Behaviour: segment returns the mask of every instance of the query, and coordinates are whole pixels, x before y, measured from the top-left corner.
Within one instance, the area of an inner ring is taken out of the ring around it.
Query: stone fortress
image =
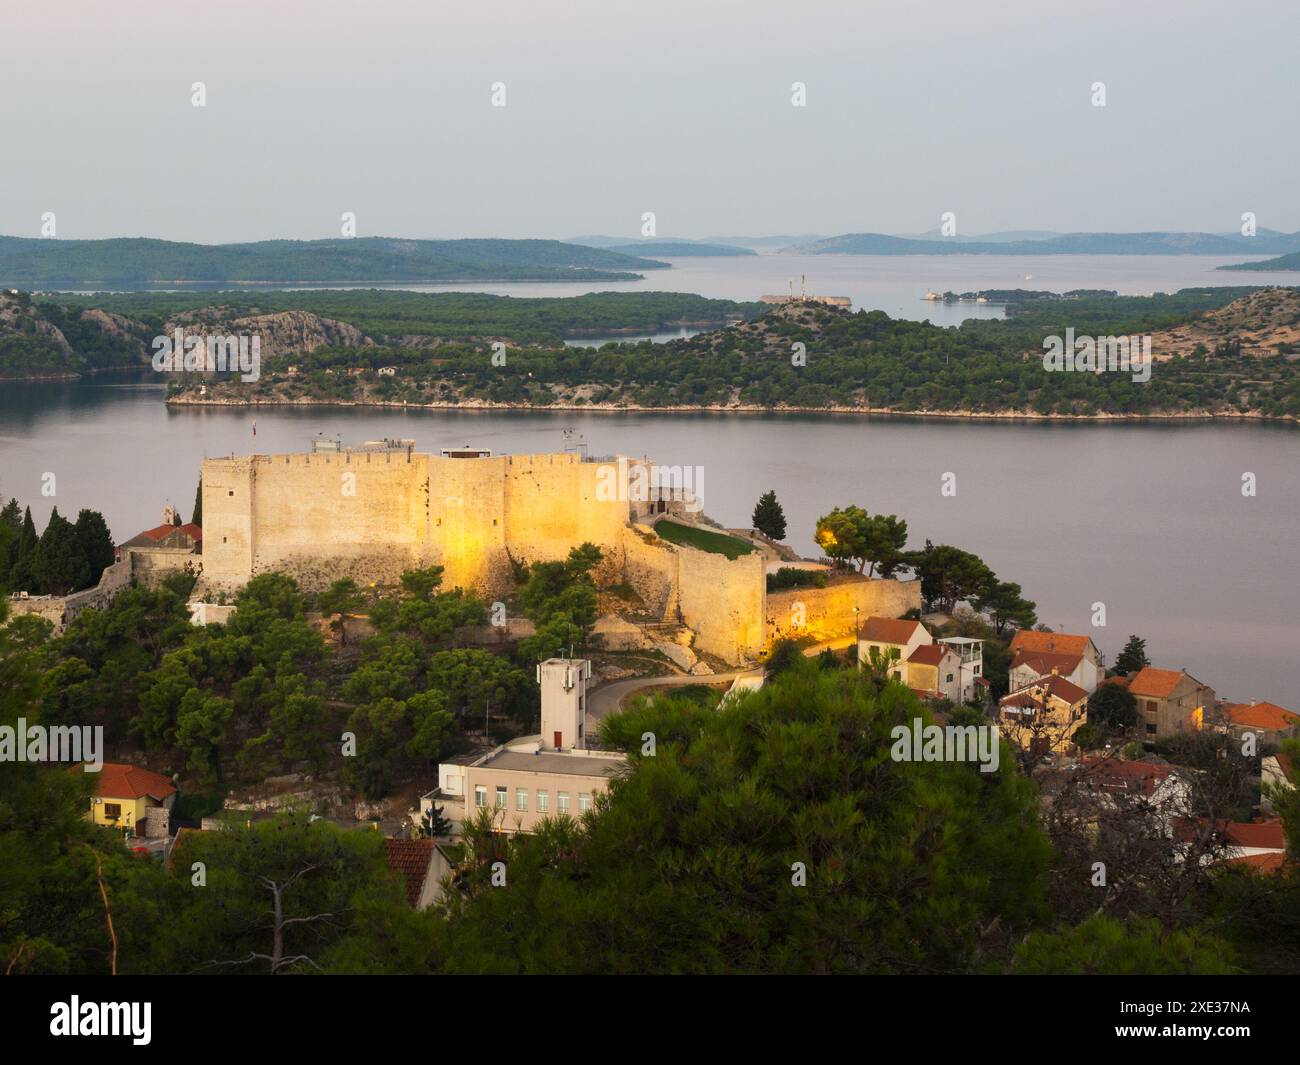
[[[319,440],[311,452],[205,459],[202,465],[202,594],[235,591],[257,573],[280,570],[294,576],[306,590],[318,590],[345,576],[362,585],[395,585],[403,570],[434,565],[444,566],[443,588],[464,587],[491,598],[505,596],[515,587],[514,564],[564,559],[572,547],[591,541],[603,550],[597,582],[630,584],[654,619],[691,629],[694,647],[735,665],[752,661],[773,636],[786,630],[784,601],[766,594],[767,559],[758,551],[735,559],[660,539],[652,524],[666,515],[689,522],[698,505],[691,492],[647,460],[617,456],[594,458],[572,451],[526,455],[497,455],[479,449],[445,450],[438,455],[415,451],[414,440],[384,440],[350,448]],[[799,589],[805,615],[819,619],[818,632],[852,633],[855,613],[897,616],[920,604],[916,582],[861,581],[852,589]]]

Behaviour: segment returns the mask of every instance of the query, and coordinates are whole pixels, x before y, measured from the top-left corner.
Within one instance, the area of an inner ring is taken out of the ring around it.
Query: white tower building
[[[580,659],[553,658],[538,664],[536,676],[541,692],[541,750],[562,750],[586,747],[585,726],[586,704],[586,689],[591,676],[590,660]]]

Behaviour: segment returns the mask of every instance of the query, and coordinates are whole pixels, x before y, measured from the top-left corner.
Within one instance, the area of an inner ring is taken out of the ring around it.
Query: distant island
[[[1221,270],[1238,271],[1291,271],[1300,270],[1300,250],[1268,260],[1241,263],[1217,267]]]
[[[1240,417],[1296,420],[1300,408],[1300,288],[1199,288],[1150,297],[1083,295],[1070,299],[1030,299],[1003,320],[967,320],[959,329],[893,318],[879,311],[857,313],[801,299],[778,304],[757,317],[741,307],[736,325],[665,343],[608,343],[596,349],[475,340],[400,347],[373,343],[367,335],[341,343],[322,334],[309,350],[274,344],[256,383],[221,374],[175,375],[167,402],[178,405],[367,405],[467,409],[518,408],[642,411],[791,412],[1071,419]],[[1130,372],[1050,372],[1044,368],[1044,340],[1068,331],[1100,338],[1150,334],[1153,357],[1149,380],[1138,383]],[[206,329],[246,328],[248,323],[208,320]]]
[[[612,246],[602,250],[635,256],[650,254],[672,258],[685,257],[722,257],[753,256],[758,254],[755,250],[743,247],[699,242],[672,242],[666,241],[642,244],[632,243]]]
[[[1187,232],[1109,233],[1076,233],[1052,235],[1037,239],[997,239],[996,233],[988,238],[900,237],[877,233],[846,234],[781,249],[787,254],[926,255],[1049,255],[1072,254],[1103,255],[1208,255],[1281,254],[1300,252],[1300,233],[1286,234],[1273,231],[1261,231],[1253,237]],[[1263,264],[1248,264],[1245,268],[1265,268]]]
[[[569,338],[647,334],[682,328],[710,329],[758,316],[762,305],[669,292],[601,292],[572,297],[508,297],[477,293],[423,293],[404,290],[343,289],[246,292],[144,292],[43,296],[22,292],[0,292],[0,380],[60,379],[149,367],[152,340],[182,327],[187,333],[259,334],[264,356],[310,352],[321,346],[426,349],[457,342],[480,344],[505,339],[515,344],[560,346]]]
[[[635,256],[694,257],[728,257],[757,255],[757,247],[781,248],[793,243],[792,239],[775,237],[763,238],[740,238],[736,240],[655,237],[633,240],[623,237],[596,234],[570,238],[569,243]],[[757,244],[749,244],[750,240],[756,240]]]
[[[340,284],[402,284],[467,281],[620,281],[641,279],[644,271],[668,268],[669,264],[634,255],[551,240],[470,239],[460,240],[411,240],[380,237],[331,239],[310,241],[274,240],[240,244],[206,245],[137,238],[66,240],[0,236],[0,286],[29,290],[49,290],[97,288],[130,290]]]

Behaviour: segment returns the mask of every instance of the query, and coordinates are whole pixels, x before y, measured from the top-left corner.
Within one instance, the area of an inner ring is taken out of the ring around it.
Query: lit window
[[[588,793],[579,793],[578,800],[578,807],[580,812],[588,812],[591,808],[591,795]]]
[[[557,791],[557,811],[562,814],[568,813],[570,808],[569,797],[569,793],[565,791]]]
[[[486,808],[487,804],[487,791],[486,786],[475,786],[475,804],[477,808]]]
[[[528,793],[527,789],[517,788],[515,797],[516,799],[516,811],[521,812],[527,812],[528,808]]]
[[[505,809],[507,805],[507,794],[508,790],[506,786],[498,785],[495,790],[495,809]]]
[[[537,804],[537,812],[544,813],[549,810],[549,791],[539,789],[536,796]]]

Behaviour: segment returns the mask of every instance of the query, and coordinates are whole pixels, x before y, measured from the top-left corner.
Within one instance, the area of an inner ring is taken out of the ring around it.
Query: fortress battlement
[[[207,459],[202,463],[203,577],[206,591],[235,591],[260,572],[285,571],[311,592],[347,576],[363,586],[395,586],[405,570],[441,565],[444,588],[461,587],[491,598],[504,597],[515,588],[514,565],[565,559],[572,548],[589,541],[602,549],[601,579],[631,584],[647,610],[666,621],[686,623],[696,634],[696,647],[734,663],[754,659],[775,623],[766,616],[765,558],[757,552],[735,558],[668,543],[633,527],[654,515],[696,513],[698,479],[687,489],[656,483],[662,470],[647,459],[617,456],[588,459],[575,452],[499,455],[469,447],[437,455],[417,451],[411,441],[394,446],[316,447],[309,453],[264,454]],[[920,601],[915,589],[896,604],[876,601],[900,585],[881,580],[862,603],[832,605],[838,623],[850,624],[852,605],[897,616]]]
[[[277,569],[294,574],[306,588],[322,587],[344,575],[361,583],[394,584],[402,571],[418,566],[443,565],[445,583],[488,593],[510,586],[511,559],[533,561],[565,558],[572,546],[588,541],[606,548],[615,547],[638,510],[625,493],[609,491],[610,465],[585,461],[575,451],[502,456],[469,449],[440,455],[417,451],[412,441],[382,441],[351,449],[319,440],[310,452],[234,456],[204,460],[202,472],[205,537],[204,576],[209,586],[235,588],[259,572]],[[645,460],[616,463],[618,477]]]

